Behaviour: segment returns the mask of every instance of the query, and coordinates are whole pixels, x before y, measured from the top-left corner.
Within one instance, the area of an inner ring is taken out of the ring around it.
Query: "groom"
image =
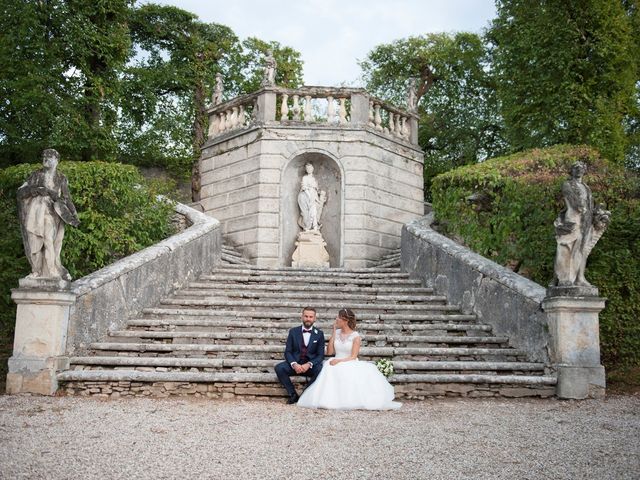
[[[296,403],[299,397],[291,381],[290,376],[297,375],[303,375],[309,378],[309,385],[314,382],[321,370],[324,357],[325,341],[323,332],[313,326],[316,319],[316,310],[311,307],[305,307],[302,312],[302,326],[290,328],[285,349],[285,361],[275,365],[275,371],[280,382],[284,387],[289,395],[288,404]]]

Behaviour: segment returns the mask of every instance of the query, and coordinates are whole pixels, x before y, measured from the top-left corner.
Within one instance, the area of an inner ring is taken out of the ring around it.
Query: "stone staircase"
[[[369,361],[385,358],[393,360],[395,373],[390,380],[394,385],[397,398],[421,399],[430,396],[550,396],[554,394],[556,378],[545,373],[544,364],[529,362],[525,353],[509,346],[509,338],[494,335],[489,325],[478,323],[475,316],[462,313],[459,308],[394,267],[400,259],[396,252],[383,259],[378,267],[358,269],[298,270],[290,268],[264,269],[249,265],[230,247],[224,247],[222,265],[145,311],[139,317],[129,319],[125,329],[109,332],[104,341],[92,344],[86,355],[70,358],[70,369],[59,374],[58,379],[66,393],[117,397],[129,395],[190,395],[227,398],[284,397],[285,393],[277,381],[272,367],[282,359],[288,329],[300,324],[301,308],[310,304],[318,310],[317,326],[328,336],[338,308],[351,307],[358,316],[358,331],[365,336],[360,358]]]
[[[227,244],[223,244],[222,247],[221,257],[221,261],[222,265],[241,265],[250,266],[251,264],[236,248],[231,245]]]

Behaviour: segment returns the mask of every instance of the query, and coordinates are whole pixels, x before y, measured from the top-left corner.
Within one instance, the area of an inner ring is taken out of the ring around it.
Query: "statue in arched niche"
[[[313,173],[315,169],[311,163],[306,163],[305,168],[306,174],[302,177],[298,199],[298,203],[300,210],[300,215],[298,219],[298,225],[305,231],[317,231],[321,228],[320,220],[323,208],[327,198],[325,191],[319,191],[318,183]]]

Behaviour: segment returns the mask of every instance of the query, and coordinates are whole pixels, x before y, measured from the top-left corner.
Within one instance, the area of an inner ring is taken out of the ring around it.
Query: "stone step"
[[[230,284],[215,282],[193,281],[188,286],[189,289],[200,289],[221,292],[229,290],[236,291],[261,292],[263,291],[272,292],[326,292],[333,293],[337,292],[380,295],[400,294],[401,295],[426,295],[433,294],[433,288],[413,287],[387,287],[383,286],[375,287],[368,287],[344,285],[288,285],[280,283],[272,283],[258,284],[254,283],[246,284],[238,283]]]
[[[96,351],[135,352],[139,353],[152,352],[162,353],[187,352],[196,352],[200,354],[225,352],[230,353],[272,353],[282,357],[283,351],[283,345],[277,345],[197,344],[136,343],[113,342],[98,342],[90,344],[90,349]],[[365,358],[376,356],[386,357],[409,356],[415,355],[420,356],[487,356],[516,357],[525,355],[523,351],[510,348],[484,348],[462,347],[372,347],[366,346],[361,348],[361,356]]]
[[[298,312],[310,302],[302,303],[298,301],[245,300],[202,299],[187,297],[180,295],[175,296],[161,300],[159,304],[164,305],[197,306],[204,307],[232,307],[235,309],[241,308],[258,309],[276,308],[280,309],[287,308]],[[352,303],[348,306],[359,315],[364,311],[369,312],[382,310],[387,311],[418,312],[447,311],[459,311],[459,307],[453,305],[437,304],[433,303],[423,304],[365,303]],[[340,307],[334,302],[311,302],[312,306],[316,309],[318,313],[326,313],[335,315]]]
[[[222,253],[221,255],[221,259],[223,262],[227,262],[231,264],[244,265],[242,266],[248,265],[248,263],[245,259],[230,255],[226,253]]]
[[[57,379],[61,382],[79,381],[88,382],[107,381],[130,382],[178,382],[201,383],[277,383],[276,373],[214,372],[151,372],[132,370],[68,370],[58,374]],[[533,385],[556,385],[556,378],[551,376],[497,375],[465,374],[407,374],[405,375],[393,375],[389,380],[392,384],[421,382],[422,383],[475,383]],[[304,382],[304,378],[294,377],[294,381],[298,383]]]
[[[241,319],[272,319],[276,320],[293,319],[300,321],[301,315],[301,308],[297,311],[280,311],[272,310],[242,311],[226,309],[207,310],[200,308],[196,309],[163,307],[143,308],[143,314],[152,318],[159,316],[166,317],[170,320],[182,318],[191,318],[210,319],[218,317]],[[357,315],[359,325],[365,322],[401,323],[408,322],[473,322],[477,318],[472,314],[464,314],[451,310],[456,313],[388,313],[374,313],[364,312]],[[327,321],[332,322],[336,315],[336,309],[326,313],[320,311],[318,317],[319,321]]]
[[[395,259],[397,260],[390,260],[383,262],[380,263],[376,265],[377,268],[386,267],[399,267],[400,265],[401,260],[399,259]]]
[[[284,344],[287,338],[288,332],[284,330],[280,332],[246,331],[237,331],[233,332],[223,331],[198,332],[192,331],[151,331],[129,330],[118,330],[109,333],[109,341],[119,342],[128,339],[144,342],[144,339],[171,340],[175,344],[182,340],[188,339],[195,341],[190,343],[200,343],[195,340],[204,340],[211,341],[215,344],[219,344],[218,340],[230,342],[247,343],[247,341],[257,340],[272,344],[281,345],[284,349]],[[371,334],[363,337],[365,345],[374,344],[381,346],[388,344],[412,343],[429,344],[507,344],[509,339],[505,337],[483,336],[450,335],[400,335],[396,334],[382,335]],[[326,335],[326,342],[330,339],[332,335]]]
[[[210,274],[200,276],[200,281],[228,282],[240,282],[244,283],[255,282],[265,283],[272,282],[302,283],[306,285],[322,284],[343,285],[395,286],[412,287],[412,286],[421,287],[421,280],[405,278],[377,278],[355,277],[324,277],[318,276],[314,277],[300,276],[292,276],[285,278],[282,276],[272,275],[252,276],[254,275]]]
[[[115,367],[131,367],[204,368],[211,369],[234,368],[256,368],[271,369],[282,360],[274,359],[259,360],[242,358],[197,358],[159,357],[129,357],[107,356],[70,357],[70,365],[76,367],[94,366]],[[544,371],[543,363],[519,362],[442,362],[420,361],[394,361],[393,365],[396,372],[408,371],[491,371],[496,372],[500,371],[539,372]]]
[[[308,276],[333,277],[331,276],[346,277],[375,275],[378,279],[387,276],[409,277],[408,273],[404,272],[399,267],[389,268],[368,267],[354,268],[345,268],[341,267],[329,268],[307,268],[285,267],[271,267],[267,268],[254,265],[249,265],[245,267],[237,265],[225,265],[222,267],[217,267],[213,269],[212,273],[227,273],[236,275],[240,274],[257,275],[301,276]]]
[[[348,301],[363,301],[368,303],[379,302],[385,302],[389,303],[404,302],[446,303],[447,299],[445,296],[429,295],[374,294],[366,293],[362,294],[347,292],[333,292],[329,293],[319,292],[268,292],[262,291],[256,292],[239,290],[234,292],[222,290],[222,291],[201,290],[188,288],[176,292],[175,297],[183,298],[188,297],[196,297],[214,301],[237,298],[256,299],[266,299],[277,298],[285,302],[308,299],[309,300],[332,300],[333,302]]]
[[[224,253],[228,255],[234,256],[241,259],[243,258],[243,254],[234,249],[223,245],[221,249],[222,253]]]
[[[253,329],[265,331],[275,330],[279,331],[286,330],[300,325],[300,321],[280,321],[221,319],[180,318],[168,319],[143,318],[135,318],[127,321],[127,327],[132,328],[143,328],[147,327],[156,329],[163,328],[170,328],[176,331],[186,331],[190,328],[221,328],[237,330],[248,329]],[[492,327],[488,325],[476,324],[431,323],[421,324],[409,324],[396,323],[392,324],[362,322],[358,323],[358,331],[363,332],[403,331],[412,332],[428,331],[463,332],[491,332]],[[332,323],[317,322],[317,327],[325,331],[332,331]]]

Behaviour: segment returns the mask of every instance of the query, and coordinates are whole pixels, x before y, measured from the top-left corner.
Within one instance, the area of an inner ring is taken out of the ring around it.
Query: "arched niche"
[[[310,162],[314,167],[314,175],[318,181],[319,190],[324,190],[327,194],[327,200],[324,206],[320,220],[322,236],[327,244],[326,248],[330,257],[330,267],[341,267],[342,229],[342,190],[342,177],[341,170],[337,162],[327,155],[317,152],[307,152],[294,157],[285,168],[281,180],[282,205],[281,209],[282,243],[282,254],[281,263],[285,266],[290,266],[297,236],[301,229],[298,225],[298,218],[300,214],[297,199],[300,188],[300,183],[305,171],[304,166]]]

